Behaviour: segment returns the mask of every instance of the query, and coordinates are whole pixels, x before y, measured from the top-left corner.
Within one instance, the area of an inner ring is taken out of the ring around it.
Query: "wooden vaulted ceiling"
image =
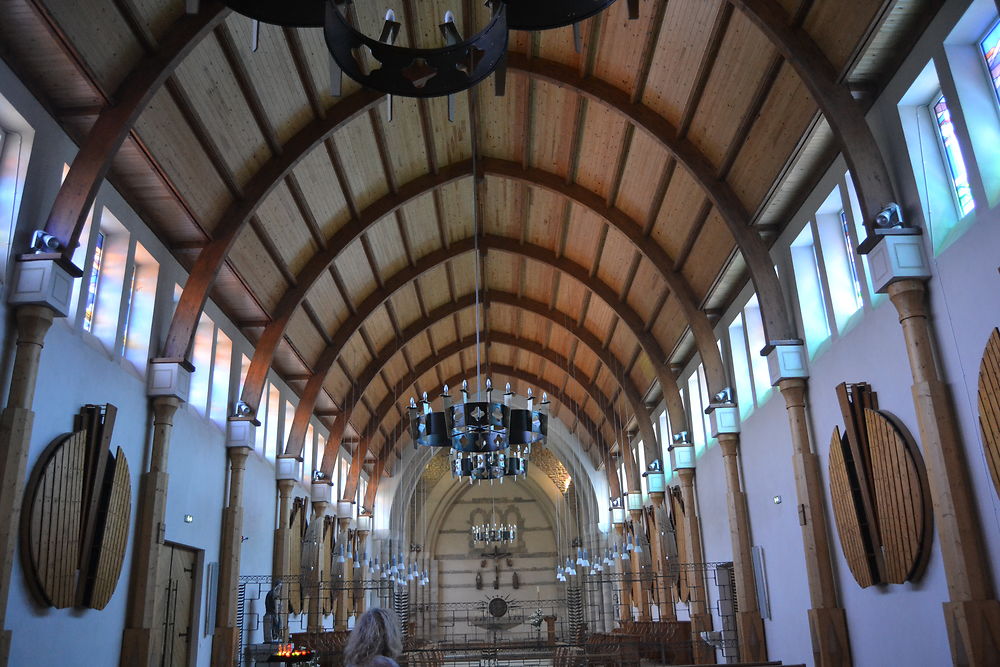
[[[448,122],[445,99],[395,99],[393,121],[386,118],[384,99],[345,78],[342,98],[329,96],[328,57],[321,31],[262,26],[259,51],[250,52],[250,20],[234,13],[224,17],[188,54],[145,109],[114,161],[110,179],[187,268],[235,208],[264,194],[237,238],[211,295],[253,342],[280,310],[286,291],[307,288],[305,299],[295,306],[273,361],[276,371],[298,390],[329,360],[316,412],[331,425],[345,405],[354,406],[346,434],[373,433],[371,452],[391,449],[408,398],[476,369],[473,150],[479,170],[482,359],[497,385],[549,387],[556,413],[589,447],[614,441],[634,416],[624,385],[646,399],[657,396],[657,365],[683,361],[694,352],[680,303],[656,258],[667,256],[690,286],[699,307],[710,312],[725,308],[747,275],[725,223],[704,190],[658,139],[649,118],[692,144],[736,195],[765,238],[772,238],[834,151],[829,131],[798,75],[747,17],[724,0],[645,0],[639,21],[628,20],[624,1],[582,24],[583,51],[574,51],[571,29],[511,35],[506,97],[494,97],[492,80],[456,98],[456,121]],[[157,48],[184,14],[185,0],[6,0],[0,10],[2,55],[74,138],[82,139],[137,62]],[[931,0],[780,0],[784,12],[811,35],[845,80],[860,94],[875,92],[936,4]],[[404,0],[393,7],[404,26],[398,44],[436,45],[438,17],[451,8],[468,35],[484,20],[486,10],[469,0]],[[360,26],[375,35],[385,6],[355,0]],[[326,258],[311,285],[300,282],[317,253]],[[273,172],[279,177],[273,189],[259,186]],[[335,356],[323,351],[342,340]]]

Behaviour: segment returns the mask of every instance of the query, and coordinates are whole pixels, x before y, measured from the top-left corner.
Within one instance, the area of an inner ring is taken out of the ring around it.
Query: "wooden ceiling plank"
[[[74,159],[70,170],[57,195],[45,226],[46,231],[60,239],[63,244],[63,254],[70,258],[76,246],[97,192],[109,172],[113,158],[130,133],[152,164],[156,163],[133,131],[136,120],[162,85],[194,47],[226,14],[218,3],[213,3],[197,15],[184,17],[171,28],[157,51],[141,61],[123,81],[114,97],[114,105],[110,105],[111,98],[97,88],[106,105]],[[50,28],[51,17],[38,0],[32,0],[30,5],[41,13],[41,20]],[[59,45],[66,45],[65,36],[60,33],[54,36]],[[160,170],[161,179],[167,176]],[[78,56],[71,56],[75,63]]]
[[[699,65],[698,73],[687,100],[681,120],[678,125],[677,132],[679,137],[685,137],[690,127],[715,63],[718,59],[721,46],[727,31],[732,14],[732,6],[728,3],[721,6],[715,20],[706,50]]]
[[[315,118],[322,119],[326,117],[326,110],[321,102],[321,98],[309,69],[308,63],[304,51],[298,29],[285,27],[283,31],[296,71]]]
[[[266,112],[245,65],[244,61],[237,55],[235,42],[227,25],[224,21],[216,27],[214,32],[220,44],[225,59],[237,82],[239,88],[256,124],[272,153],[277,154],[281,152],[281,144]]]

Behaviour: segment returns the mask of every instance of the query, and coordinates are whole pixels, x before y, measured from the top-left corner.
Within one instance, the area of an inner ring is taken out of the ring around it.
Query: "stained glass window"
[[[972,211],[975,207],[965,165],[958,142],[945,97],[941,95],[932,105],[932,110],[942,144],[947,164],[956,196],[958,206],[962,216]]]
[[[95,242],[94,254],[88,284],[86,305],[83,326],[85,331],[91,332],[93,328],[96,303],[102,264],[105,236],[102,232],[98,232]]]
[[[998,100],[1000,102],[1000,21],[997,21],[980,42],[980,48],[986,63],[988,69],[991,82]]]
[[[848,268],[852,280],[853,294],[856,306],[860,308],[862,304],[862,290],[859,278],[854,250],[850,235],[848,218],[844,209],[841,209],[839,213],[839,220],[847,258]]]

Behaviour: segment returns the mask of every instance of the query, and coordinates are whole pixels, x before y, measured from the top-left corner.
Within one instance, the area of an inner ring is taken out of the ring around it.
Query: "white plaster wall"
[[[916,583],[860,589],[851,575],[842,554],[832,518],[827,477],[829,442],[834,425],[844,425],[833,389],[841,382],[870,382],[878,395],[880,407],[898,416],[922,447],[910,390],[911,374],[895,310],[885,297],[852,327],[824,346],[810,363],[809,414],[814,444],[820,459],[837,577],[856,665],[912,664],[917,665],[950,664],[951,660],[941,604],[949,599],[936,528],[925,574]],[[1000,321],[1000,211],[977,196],[975,218],[963,234],[935,258],[925,237],[934,276],[927,285],[942,374],[951,391],[994,582],[1000,577],[1000,505],[983,457],[976,402],[979,363],[987,338]],[[791,461],[791,446],[783,399],[774,391],[768,401],[745,420],[742,435],[742,460],[754,543],[764,547],[772,619],[764,623],[771,658],[813,665],[806,610],[810,607]],[[909,220],[925,226],[908,155],[898,123],[897,103],[969,3],[953,2],[938,16],[870,114]],[[727,560],[733,556],[727,532],[721,457],[718,447],[711,448],[698,462],[699,495],[707,560]],[[839,158],[794,220],[807,219],[847,168]],[[783,235],[779,247],[797,233],[801,223]],[[775,494],[783,497],[780,505],[773,504]]]
[[[117,664],[124,624],[140,476],[148,464],[151,418],[144,379],[129,363],[110,355],[94,337],[83,334],[63,318],[53,323],[43,350],[34,406],[36,413],[27,464],[29,473],[42,450],[57,436],[72,429],[72,418],[84,404],[113,403],[119,411],[111,446],[122,446],[129,463],[132,486],[132,527],[122,575],[109,605],[102,611],[78,609],[60,610],[40,607],[28,591],[19,559],[14,561],[6,626],[13,631],[10,664]],[[168,466],[170,477],[166,514],[165,540],[203,552],[197,628],[197,665],[209,665],[211,636],[204,631],[208,593],[204,566],[218,560],[222,508],[226,501],[226,456],[222,429],[187,405],[176,413]],[[32,230],[42,225],[58,190],[63,164],[71,161],[77,149],[1,60],[0,91],[36,131],[15,236],[15,249],[25,248]],[[247,463],[244,534],[250,538],[243,545],[241,571],[248,574],[270,574],[275,510],[274,466],[254,452]],[[183,283],[186,274],[114,189],[105,182],[98,195],[95,211],[106,205],[160,263],[158,295],[170,295],[176,282]],[[211,302],[205,310],[234,342],[234,373],[238,373],[239,353],[252,354],[252,346]],[[155,354],[171,314],[163,307],[167,300],[159,300],[149,349]],[[0,309],[5,325],[0,334],[9,341],[13,325],[5,302],[12,263],[8,263]],[[11,359],[10,351],[1,362],[5,397]],[[182,520],[187,513],[195,518],[189,525]],[[290,395],[286,386],[278,383],[284,395]],[[297,494],[307,493],[300,484]]]

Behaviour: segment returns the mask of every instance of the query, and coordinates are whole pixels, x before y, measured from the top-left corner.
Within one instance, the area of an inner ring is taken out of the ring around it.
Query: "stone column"
[[[161,362],[155,361],[149,365],[147,393],[151,398],[153,417],[153,430],[148,471],[141,475],[138,494],[136,530],[133,546],[131,575],[120,659],[120,664],[142,666],[155,664],[161,653],[154,626],[154,617],[157,598],[157,583],[162,566],[161,547],[164,540],[166,507],[169,476],[167,472],[169,455],[169,447],[175,413],[187,396],[190,384],[190,368],[178,362]]]
[[[9,303],[14,307],[17,335],[14,345],[14,361],[7,403],[0,416],[0,551],[0,627],[4,628],[21,506],[26,478],[26,468],[34,417],[33,402],[44,339],[55,317],[65,317],[68,311],[74,275],[79,275],[79,270],[58,260],[47,259],[39,261],[19,261],[10,287]],[[0,667],[7,665],[12,631],[2,628],[0,632]]]
[[[250,420],[231,418],[228,424],[227,451],[229,462],[229,493],[227,505],[223,510],[219,562],[219,576],[217,600],[216,627],[213,639],[211,664],[215,667],[233,667],[237,662],[238,625],[237,611],[243,519],[243,509],[242,502],[246,462],[255,442],[254,433],[255,424]]]
[[[878,292],[887,293],[898,314],[911,370],[913,399],[950,600],[944,604],[944,613],[954,664],[974,666],[1000,664],[1000,606],[990,574],[989,560],[984,548],[984,536],[950,392],[938,370],[936,343],[930,323],[925,280],[931,276],[919,230],[912,229],[908,234],[881,237],[869,254],[873,285]]]
[[[323,631],[322,598],[326,591],[323,585],[330,563],[323,559],[322,536],[322,528],[319,533],[321,542],[318,552],[318,566],[314,577],[316,584],[308,593],[307,626],[308,632],[314,632],[318,633]],[[313,513],[312,521],[319,521],[321,525],[325,520],[326,514],[332,499],[332,486],[327,480],[312,481],[311,494]]]
[[[701,639],[701,632],[712,631],[712,617],[707,605],[707,584],[699,516],[694,484],[695,476],[693,446],[689,445],[674,446],[675,458],[675,469],[679,478],[686,517],[685,521],[687,550],[686,559],[689,565],[687,572],[690,594],[690,611],[693,651],[693,659],[696,664],[715,664],[715,651]]]
[[[802,532],[809,591],[812,608],[808,612],[815,664],[822,666],[850,665],[852,661],[845,613],[839,604],[830,541],[830,533],[824,507],[824,492],[819,461],[810,439],[807,406],[807,370],[804,346],[798,341],[771,346],[767,356],[772,384],[778,387],[785,401],[790,428],[793,453],[792,462],[796,483],[799,518]]]
[[[763,662],[767,660],[767,655],[763,623],[758,603],[752,557],[752,541],[746,496],[741,477],[739,422],[739,411],[735,404],[720,404],[709,407],[712,435],[718,439],[722,451],[726,478],[727,506],[736,588],[737,611],[736,618],[739,641],[740,660],[744,662]]]

